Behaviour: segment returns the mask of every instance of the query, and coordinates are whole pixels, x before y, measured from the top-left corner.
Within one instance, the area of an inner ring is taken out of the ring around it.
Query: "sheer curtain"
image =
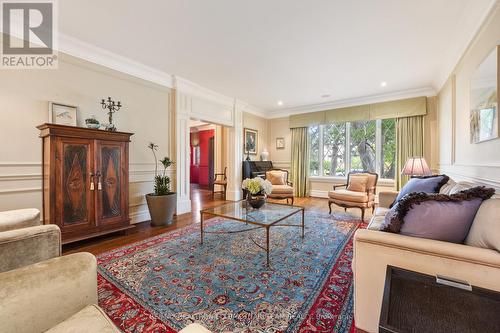
[[[291,128],[292,135],[291,154],[291,174],[293,182],[294,192],[294,196],[299,197],[304,197],[308,195],[308,185],[309,163],[308,127]]]
[[[396,151],[397,166],[396,183],[398,191],[408,181],[408,177],[400,175],[406,161],[410,157],[419,156],[423,156],[424,139],[423,136],[424,120],[423,116],[414,116],[412,117],[398,118],[396,123],[397,141],[396,139],[397,153]]]

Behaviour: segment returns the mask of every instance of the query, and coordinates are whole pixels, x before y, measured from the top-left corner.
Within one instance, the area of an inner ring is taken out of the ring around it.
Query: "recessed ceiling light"
[[[283,101],[279,100],[278,102],[277,100],[277,105],[280,106],[284,105],[283,104]]]
[[[329,94],[325,94],[320,96],[323,98],[328,98],[332,96]]]
[[[380,83],[381,88],[382,87],[386,87],[387,86],[387,82],[383,81]]]

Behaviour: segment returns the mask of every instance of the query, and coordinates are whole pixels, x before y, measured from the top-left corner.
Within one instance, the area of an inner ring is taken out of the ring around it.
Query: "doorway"
[[[214,175],[221,172],[222,156],[222,126],[195,120],[190,120],[190,178],[190,188],[192,209],[196,211],[203,201],[220,200],[220,195],[216,194],[212,199],[212,189],[214,185]]]

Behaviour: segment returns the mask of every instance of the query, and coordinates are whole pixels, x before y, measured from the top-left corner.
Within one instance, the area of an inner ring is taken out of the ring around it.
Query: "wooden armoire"
[[[115,132],[52,124],[44,124],[37,127],[42,138],[43,172],[43,214],[44,224],[56,224],[61,228],[63,244],[130,228],[129,208],[128,177],[129,156],[128,152],[131,133]]]

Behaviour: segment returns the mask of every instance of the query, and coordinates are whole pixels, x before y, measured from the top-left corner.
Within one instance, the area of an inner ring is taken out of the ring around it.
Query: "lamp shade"
[[[413,176],[418,176],[431,175],[432,173],[424,157],[410,157],[406,162],[401,173],[402,175]]]

